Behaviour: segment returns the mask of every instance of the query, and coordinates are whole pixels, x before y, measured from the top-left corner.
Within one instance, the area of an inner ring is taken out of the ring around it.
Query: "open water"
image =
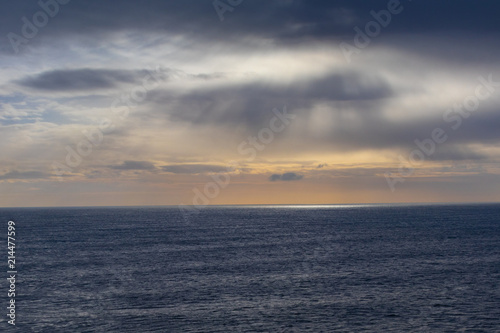
[[[18,208],[0,209],[0,219],[4,225],[6,239],[8,220],[16,222],[16,331],[23,332],[366,332],[500,332],[500,204],[476,205],[243,206],[209,207],[186,217],[175,207],[89,208]],[[7,322],[7,283],[4,279],[1,295],[3,313],[0,324],[7,332],[14,329]],[[7,277],[7,254],[5,240],[5,255],[4,276]]]

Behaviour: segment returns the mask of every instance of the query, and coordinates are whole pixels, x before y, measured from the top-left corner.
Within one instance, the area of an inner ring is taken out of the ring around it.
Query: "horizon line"
[[[0,206],[0,209],[45,208],[142,208],[140,207],[149,208],[159,208],[163,207],[166,208],[197,207],[194,209],[200,209],[214,207],[253,207],[292,206],[302,207],[309,206],[337,207],[348,206],[386,206],[390,205],[399,206],[420,206],[443,205],[467,205],[490,204],[500,204],[498,201],[481,201],[477,202],[398,202],[376,203],[343,203],[321,204],[220,204],[198,205],[182,205],[178,204],[170,205],[99,205],[97,206],[93,205],[71,206]]]

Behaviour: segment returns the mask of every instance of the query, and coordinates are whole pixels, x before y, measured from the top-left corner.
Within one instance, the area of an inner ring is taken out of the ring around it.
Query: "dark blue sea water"
[[[185,220],[177,208],[60,208],[0,209],[0,219],[7,235],[7,220],[16,221],[17,243],[16,330],[20,332],[500,332],[500,205],[433,205],[428,206],[218,207],[207,208]],[[14,330],[7,322],[7,284],[3,278],[1,330]],[[6,276],[6,246],[4,251]]]

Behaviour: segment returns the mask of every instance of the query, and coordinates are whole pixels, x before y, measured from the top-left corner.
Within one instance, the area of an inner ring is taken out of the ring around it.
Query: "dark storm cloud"
[[[167,172],[178,174],[193,174],[212,173],[216,173],[227,172],[229,168],[217,165],[199,164],[177,164],[173,165],[163,166],[162,169]]]
[[[108,70],[83,68],[85,69],[59,70],[54,70],[41,73],[35,76],[29,76],[17,81],[17,83],[23,86],[33,88],[38,90],[59,91],[76,91],[112,88],[121,83],[132,83],[140,79],[141,71],[119,70]],[[146,75],[143,72],[142,76]]]
[[[176,93],[168,91],[150,91],[147,100],[155,105],[150,112],[170,119],[199,125],[238,126],[255,131],[267,126],[273,109],[286,105],[291,113],[296,113],[306,122],[312,107],[320,103],[330,105],[334,121],[328,130],[320,136],[313,131],[303,134],[303,140],[309,149],[355,150],[360,149],[395,148],[414,149],[414,139],[428,138],[435,127],[444,127],[450,136],[448,144],[496,143],[500,142],[500,113],[493,107],[484,107],[467,119],[459,130],[453,132],[442,119],[443,110],[433,110],[436,116],[399,122],[380,112],[389,100],[393,100],[403,94],[401,87],[394,87],[375,74],[377,68],[364,68],[363,70],[337,71],[315,80],[297,80],[286,85],[258,83],[210,87]],[[180,44],[199,49],[213,42],[226,42],[231,45],[231,52],[245,47],[246,37],[265,39],[280,44],[319,41],[335,46],[341,41],[353,43],[353,26],[362,27],[373,18],[369,11],[387,9],[387,1],[267,0],[245,1],[231,12],[227,12],[225,22],[220,22],[211,1],[123,1],[119,3],[90,0],[86,1],[72,1],[60,7],[60,11],[39,33],[46,40],[62,38],[85,41],[84,46],[92,49],[92,42],[106,44],[115,32],[134,32],[138,40],[152,32],[165,36],[181,35]],[[387,47],[388,56],[394,51],[408,51],[408,63],[390,65],[395,68],[384,68],[397,74],[398,69],[411,66],[414,53],[441,59],[447,63],[497,63],[500,47],[492,44],[498,37],[500,27],[498,23],[499,1],[482,1],[481,5],[468,1],[401,1],[404,10],[392,19],[376,42]],[[109,88],[122,83],[131,83],[142,77],[139,71],[84,69],[54,70],[21,79],[18,83],[34,89],[52,91],[70,91]],[[28,2],[6,2],[0,16],[3,24],[0,30],[4,37],[10,31],[20,33],[22,16],[30,18],[39,8],[36,1]],[[435,159],[475,157],[469,153],[464,156],[450,148],[446,153],[443,147],[443,154],[436,153]],[[222,73],[190,75],[194,79],[207,80],[225,78]],[[132,165],[123,164],[115,169],[126,169]],[[422,76],[430,69],[422,65]],[[162,42],[160,36],[158,42],[150,47],[156,47]],[[10,42],[5,38],[4,48]]]
[[[50,174],[45,173],[36,171],[29,171],[23,172],[15,171],[11,171],[1,175],[0,176],[0,180],[13,180],[34,179],[38,179],[49,178]]]
[[[151,162],[145,161],[124,161],[121,165],[111,166],[112,169],[123,170],[141,170],[150,171],[155,170],[155,166]]]
[[[303,175],[301,175],[294,173],[286,173],[282,174],[272,174],[269,178],[270,181],[292,181],[301,180],[303,177]]]
[[[373,18],[369,12],[387,9],[387,1],[339,0],[335,1],[319,0],[263,0],[245,1],[226,13],[224,22],[220,22],[211,1],[186,0],[180,1],[162,1],[158,0],[109,2],[94,0],[87,1],[72,1],[65,5],[61,5],[57,14],[49,20],[48,24],[40,29],[46,37],[82,36],[87,35],[106,38],[106,34],[118,31],[135,31],[177,34],[201,41],[243,41],[245,36],[266,38],[279,43],[292,43],[305,40],[352,40],[354,25],[362,27]],[[497,23],[500,6],[499,1],[489,0],[481,1],[480,5],[467,0],[417,1],[400,0],[404,10],[394,18],[383,33],[413,33],[434,34],[440,32],[499,33],[500,27]],[[31,21],[34,14],[41,9],[36,1],[11,1],[3,4],[0,19],[3,23],[0,34],[5,37],[9,31],[21,35],[22,19],[24,15]],[[6,36],[2,51],[9,50],[9,42]]]
[[[155,109],[164,112],[165,105],[170,105],[170,111],[168,115],[171,119],[190,122],[196,124],[208,124],[212,123],[223,124],[239,124],[244,123],[250,127],[257,128],[263,126],[273,114],[272,108],[280,108],[284,105],[290,106],[290,109],[308,108],[319,102],[361,102],[365,101],[371,103],[370,109],[374,108],[380,101],[393,95],[392,89],[386,81],[376,75],[364,74],[353,71],[338,73],[333,73],[322,78],[313,80],[304,80],[291,83],[287,85],[273,85],[261,82],[223,87],[199,89],[179,96],[175,96],[168,92],[157,92],[150,95],[156,106]]]
[[[466,118],[460,117],[460,128],[456,130],[451,129],[455,122],[446,121],[442,118],[447,110],[426,106],[429,116],[409,121],[396,121],[382,111],[388,103],[392,103],[405,94],[400,88],[391,86],[385,81],[377,76],[352,72],[330,74],[323,78],[311,81],[296,81],[285,86],[262,83],[243,84],[234,86],[200,89],[178,96],[166,91],[158,91],[150,95],[154,105],[152,112],[175,121],[182,121],[201,126],[209,126],[213,125],[244,129],[254,133],[268,125],[269,119],[274,116],[272,110],[286,105],[288,110],[300,117],[300,122],[307,122],[312,108],[319,103],[328,106],[331,120],[329,124],[325,119],[325,126],[329,126],[330,130],[318,136],[317,131],[302,132],[303,142],[311,144],[307,149],[316,149],[320,151],[326,148],[344,151],[363,149],[382,149],[391,148],[414,149],[416,139],[423,140],[429,138],[434,128],[443,128],[450,139],[441,146],[451,144],[496,143],[500,142],[500,113],[498,107],[489,101],[482,102],[479,109]]]

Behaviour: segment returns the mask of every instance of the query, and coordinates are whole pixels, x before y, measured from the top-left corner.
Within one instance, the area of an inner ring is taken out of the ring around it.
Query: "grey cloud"
[[[269,178],[270,181],[292,181],[301,180],[303,177],[303,175],[298,174],[289,172],[291,173],[277,174],[272,174]]]
[[[288,85],[272,85],[261,82],[233,86],[199,89],[178,94],[168,91],[151,92],[147,98],[153,104],[150,115],[201,125],[212,125],[249,130],[253,133],[267,125],[273,109],[285,105],[305,123],[313,106],[319,103],[330,105],[333,122],[324,125],[330,128],[320,135],[312,130],[304,130],[298,135],[305,149],[352,151],[363,149],[394,148],[408,149],[408,153],[415,148],[414,140],[427,138],[435,127],[444,127],[450,135],[449,141],[443,145],[443,153],[436,153],[435,159],[477,159],[482,157],[444,149],[451,144],[489,143],[494,144],[500,143],[500,112],[492,107],[480,110],[464,121],[463,127],[453,133],[441,118],[444,110],[435,110],[436,117],[409,121],[392,120],[380,111],[388,100],[394,101],[400,91],[400,87],[393,87],[376,75],[377,69],[366,67],[362,70],[341,71],[337,69],[320,79],[296,81]],[[372,19],[369,11],[387,8],[387,1],[259,1],[245,2],[227,15],[227,21],[219,22],[212,4],[186,0],[181,2],[151,1],[142,2],[124,1],[118,5],[90,0],[85,2],[73,2],[61,7],[61,11],[43,30],[44,39],[49,36],[101,36],[106,41],[106,33],[136,31],[138,38],[149,32],[178,36],[183,45],[202,45],[195,42],[205,39],[205,43],[226,42],[230,44],[229,53],[242,50],[245,37],[264,38],[278,44],[322,40],[333,46],[340,40],[351,42],[354,35],[353,26],[365,23]],[[468,61],[492,63],[499,48],[490,41],[496,41],[500,26],[497,22],[498,1],[483,1],[479,7],[466,1],[458,0],[453,2],[404,2],[405,10],[397,16],[372,45],[382,46],[389,56],[395,51],[407,53],[409,62],[393,63],[383,69],[393,73],[413,63],[415,53],[424,54],[451,62],[461,63]],[[20,80],[23,85],[42,90],[81,90],[115,86],[122,82],[133,82],[139,72],[114,70],[77,69],[51,71]],[[40,10],[36,4],[9,2],[0,16],[5,18],[3,27],[15,32],[20,29],[22,16]],[[219,73],[191,75],[196,79],[216,79]],[[350,16],[350,21],[339,22],[339,13]],[[211,44],[216,55],[220,54],[220,44]],[[433,69],[422,63],[422,75]],[[448,43],[437,43],[447,36],[454,36]],[[153,47],[161,45],[161,39]],[[439,34],[439,38],[430,38]]]
[[[145,78],[151,82],[160,82],[175,78],[184,77],[191,77],[195,79],[209,80],[223,77],[223,74],[215,73],[191,75],[177,69],[169,68],[144,69],[140,70],[115,70],[84,68],[78,69],[61,69],[48,71],[16,80],[13,82],[21,86],[43,91],[88,91],[112,88],[116,87],[121,84],[131,84],[142,85]],[[91,103],[103,98],[101,95],[89,96],[91,101],[85,101]],[[72,98],[76,100],[80,97],[76,96]]]
[[[226,77],[226,74],[222,73],[199,73],[201,74],[197,74],[191,75],[192,78],[206,80],[210,80],[224,78]]]
[[[162,169],[167,172],[179,174],[192,174],[213,173],[220,173],[228,171],[228,167],[221,166],[217,165],[201,164],[178,164],[172,165],[163,166]]]
[[[455,164],[451,166],[446,166],[439,169],[438,171],[444,173],[457,172],[478,173],[482,173],[486,174],[487,172],[483,166],[481,165],[456,164]]]
[[[445,110],[436,110],[435,116],[410,122],[396,122],[379,113],[370,113],[358,118],[355,123],[350,122],[333,124],[330,131],[318,142],[313,132],[303,139],[308,142],[314,142],[323,149],[327,146],[334,147],[339,150],[344,151],[363,149],[375,149],[396,148],[405,149],[409,153],[416,148],[415,139],[422,140],[431,138],[432,131],[437,128],[442,128],[448,137],[447,142],[436,145],[438,149],[437,158],[444,158],[445,154],[450,158],[454,157],[462,159],[466,156],[450,146],[474,144],[498,144],[500,140],[500,132],[497,130],[500,124],[500,114],[494,106],[486,107],[466,119],[462,119],[462,126],[455,131],[451,128],[453,123],[444,121],[442,117]],[[481,157],[468,152],[469,157],[476,159]]]
[[[434,154],[429,157],[430,160],[443,161],[456,161],[473,160],[475,161],[488,159],[488,155],[474,151],[469,148],[461,146],[455,146],[457,145],[451,146],[439,147]]]
[[[373,75],[366,75],[353,71],[334,73],[317,80],[292,82],[288,87],[259,83],[245,84],[237,86],[200,89],[178,96],[166,91],[158,91],[152,94],[153,106],[150,112],[158,117],[165,117],[175,121],[182,121],[201,126],[224,126],[230,128],[238,125],[244,137],[268,126],[270,118],[274,116],[272,110],[286,105],[289,112],[297,115],[296,123],[304,130],[300,132],[301,140],[295,149],[317,150],[319,152],[331,149],[338,151],[354,151],[362,149],[385,149],[396,148],[410,151],[416,148],[414,141],[429,138],[436,127],[444,128],[449,139],[441,148],[456,144],[489,143],[494,144],[500,142],[500,113],[497,106],[491,101],[482,102],[480,109],[468,118],[462,120],[462,126],[456,132],[450,128],[454,123],[442,120],[446,109],[425,110],[430,116],[410,121],[393,119],[383,112],[387,103],[394,104],[404,92],[392,87],[381,78]],[[319,135],[316,131],[307,128],[312,108],[319,103],[328,108],[331,119],[325,121],[324,126],[329,128]],[[446,158],[463,158],[454,153]],[[445,158],[441,155],[436,154],[436,158]],[[472,158],[480,157],[468,154]]]
[[[298,94],[298,96],[304,95],[310,98],[314,98],[332,101],[369,100],[377,100],[390,97],[393,95],[392,89],[384,79],[373,74],[369,74],[351,70],[345,72],[333,73],[323,78],[314,81],[306,82],[302,87],[299,85],[290,89],[289,94],[291,96]]]
[[[168,116],[173,120],[190,122],[194,124],[206,124],[210,123],[225,124],[244,123],[250,127],[257,128],[261,127],[273,116],[272,109],[286,105],[294,110],[308,108],[319,102],[371,102],[371,108],[394,94],[393,90],[387,82],[380,77],[372,74],[365,74],[354,71],[343,71],[328,74],[321,78],[313,80],[302,80],[286,85],[273,85],[262,82],[257,82],[235,86],[199,89],[177,96],[167,91],[153,92],[150,96],[155,105],[152,112],[164,112],[165,106],[170,110]]]
[[[11,180],[35,179],[39,179],[48,178],[52,175],[43,172],[33,171],[27,171],[23,172],[15,171],[11,171],[1,175],[0,176],[0,180]]]
[[[132,83],[137,79],[138,71],[114,70],[107,70],[83,68],[85,69],[59,70],[55,70],[41,73],[35,76],[26,77],[16,82],[20,85],[40,90],[60,91],[87,90],[110,88],[114,87],[120,83]]]
[[[121,165],[111,166],[112,169],[123,170],[142,170],[151,171],[156,169],[154,165],[150,162],[144,161],[124,161]]]

